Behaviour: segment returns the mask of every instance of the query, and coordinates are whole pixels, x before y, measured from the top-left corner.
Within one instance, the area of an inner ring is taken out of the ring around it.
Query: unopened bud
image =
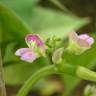
[[[96,86],[95,85],[91,86],[93,85],[87,85],[85,88],[84,92],[84,96],[96,96]]]
[[[60,49],[55,50],[53,54],[52,59],[53,63],[58,64],[61,62],[62,62],[62,58],[63,52],[64,49],[62,48],[58,48]]]

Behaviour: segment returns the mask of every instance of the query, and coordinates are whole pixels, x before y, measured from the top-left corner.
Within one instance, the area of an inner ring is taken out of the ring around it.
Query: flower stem
[[[33,74],[25,83],[18,93],[17,96],[26,96],[32,87],[32,85],[33,87],[35,83],[40,79],[48,75],[52,74],[57,73],[57,69],[56,69],[55,65],[50,65],[46,67],[45,67],[42,69]]]
[[[89,69],[85,67],[78,65],[79,66],[75,66],[71,64],[60,64],[62,65],[58,64],[58,66],[57,66],[60,73],[65,73],[63,74],[67,73],[66,74],[74,76],[84,80],[95,81],[96,83],[96,72],[92,71]]]
[[[64,62],[61,63],[63,64],[58,64],[50,65],[41,69],[32,75],[25,83],[18,93],[17,96],[26,96],[31,89],[38,80],[44,77],[55,73],[58,74],[62,74],[62,75],[66,74],[78,77],[82,79],[92,81],[96,81],[96,72],[94,72],[84,67],[80,66],[75,66],[71,64],[64,64]]]
[[[3,68],[1,55],[1,50],[0,53],[0,96],[6,96],[6,92],[5,85],[3,78]]]
[[[76,73],[79,78],[81,78],[85,80],[94,81],[96,82],[96,72],[94,72],[84,67],[80,66],[78,66]]]

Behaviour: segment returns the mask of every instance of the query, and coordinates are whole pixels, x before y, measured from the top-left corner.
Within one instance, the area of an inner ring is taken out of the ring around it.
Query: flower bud
[[[55,36],[51,37],[53,38],[48,38],[46,42],[47,46],[50,48],[54,48],[55,46],[55,48],[60,44],[61,40],[61,39]]]
[[[55,51],[53,54],[52,59],[53,63],[58,64],[61,62],[62,62],[63,49],[64,48],[60,48],[56,50]]]
[[[84,96],[96,96],[96,86],[95,85],[91,86],[93,85],[87,85],[85,88],[84,92]]]
[[[94,43],[94,39],[86,34],[77,35],[76,32],[71,32],[69,35],[69,44],[67,50],[70,52],[74,53],[78,55],[82,53],[88,49],[91,48],[92,44]]]

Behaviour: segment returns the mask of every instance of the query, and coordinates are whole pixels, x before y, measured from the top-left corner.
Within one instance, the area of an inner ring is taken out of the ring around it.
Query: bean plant
[[[68,10],[57,0],[49,0],[65,12],[44,8],[42,7],[38,4],[39,0],[0,0],[0,96],[6,96],[6,91],[5,84],[11,85],[13,86],[17,85],[21,85],[21,89],[17,92],[16,96],[28,96],[28,94],[40,80],[51,75],[55,74],[59,75],[64,85],[64,92],[63,96],[72,96],[72,92],[80,82],[81,80],[85,80],[90,81],[95,83],[96,81],[96,72],[92,69],[95,67],[96,63],[96,58],[95,51],[96,53],[95,38],[96,38],[95,34],[87,34],[89,33],[78,34],[78,30],[85,25],[86,25],[92,21],[88,18],[82,18],[78,17]],[[90,90],[90,92],[87,90],[96,89],[91,86],[90,87],[86,87],[84,91],[84,96],[96,96]],[[87,95],[90,94],[92,95]]]

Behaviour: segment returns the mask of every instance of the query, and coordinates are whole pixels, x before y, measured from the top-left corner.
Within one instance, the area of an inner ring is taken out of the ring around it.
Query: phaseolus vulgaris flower
[[[46,50],[44,41],[37,35],[33,34],[28,34],[25,38],[25,40],[29,48],[21,48],[17,50],[15,54],[16,56],[20,56],[21,58],[21,60],[26,61],[30,63],[31,63],[35,60],[41,56],[45,56],[45,52]]]
[[[87,49],[91,48],[92,44],[94,43],[94,39],[88,35],[86,34],[77,35],[77,33],[75,32],[71,32],[69,35],[69,41],[68,50],[71,52],[78,54],[80,54],[87,50]]]

